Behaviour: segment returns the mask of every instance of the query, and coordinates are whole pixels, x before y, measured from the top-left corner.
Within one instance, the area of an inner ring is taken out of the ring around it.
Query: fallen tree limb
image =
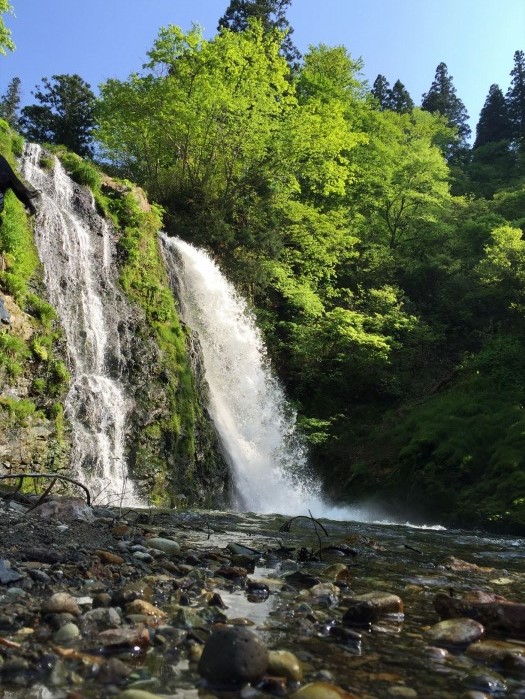
[[[20,480],[17,490],[19,490],[24,478],[30,478],[34,479],[43,478],[50,478],[52,479],[66,481],[78,486],[84,491],[87,505],[91,507],[91,496],[87,487],[80,482],[70,477],[53,473],[54,474],[44,473],[20,473],[16,474],[1,475],[0,480],[13,479],[19,478]],[[43,496],[47,495],[51,488],[48,488]],[[41,497],[37,504],[41,503],[42,499]],[[51,487],[55,484],[52,482]]]

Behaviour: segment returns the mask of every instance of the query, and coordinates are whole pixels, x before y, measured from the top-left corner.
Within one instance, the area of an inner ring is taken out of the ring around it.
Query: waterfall
[[[308,514],[309,508],[314,516],[328,516],[340,519],[363,519],[363,512],[331,507],[322,500],[319,483],[309,475],[306,449],[295,430],[295,416],[287,402],[281,386],[272,373],[261,335],[246,304],[208,254],[179,239],[162,234],[161,239],[165,258],[173,289],[179,301],[184,322],[197,334],[202,353],[206,380],[209,387],[209,408],[234,478],[237,494],[237,508],[261,513]]]
[[[57,311],[66,338],[71,384],[65,403],[65,411],[72,428],[72,468],[79,478],[89,486],[98,504],[138,504],[138,499],[128,478],[124,447],[126,420],[132,404],[119,379],[120,369],[123,365],[118,329],[123,303],[115,278],[116,268],[112,264],[112,247],[111,232],[107,222],[96,213],[92,194],[71,181],[56,156],[51,170],[40,167],[41,147],[31,144],[26,146],[21,168],[26,179],[41,192],[41,202],[35,222],[35,240],[44,271],[44,279],[50,301]]]

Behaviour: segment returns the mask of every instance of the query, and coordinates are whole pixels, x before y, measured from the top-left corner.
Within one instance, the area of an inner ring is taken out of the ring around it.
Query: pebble
[[[426,633],[427,637],[432,643],[455,646],[466,646],[480,639],[484,632],[484,628],[480,623],[468,618],[457,618],[442,621],[431,627]]]
[[[81,612],[80,608],[73,596],[67,593],[60,592],[54,594],[42,603],[42,611],[47,614],[53,614],[68,613],[74,616],[80,616]]]
[[[81,620],[84,630],[95,632],[117,627],[122,623],[121,618],[117,610],[111,607],[107,608],[100,607],[87,612],[82,616]]]
[[[123,692],[117,695],[116,699],[159,699],[160,695],[150,693],[150,692],[138,689],[128,689]]]
[[[297,691],[290,695],[290,699],[358,699],[354,695],[347,692],[334,684],[322,682],[314,682],[304,686]]]
[[[269,674],[280,677],[284,677],[295,682],[301,682],[303,678],[303,670],[302,665],[298,658],[291,652],[284,650],[269,651],[269,663],[268,670]]]
[[[505,692],[507,688],[506,680],[501,675],[486,668],[477,667],[470,670],[464,681],[464,683],[467,688],[477,690],[491,694],[501,694]]]
[[[512,643],[507,641],[493,640],[482,640],[472,644],[467,648],[466,653],[469,657],[492,664],[501,662],[508,654],[517,655],[525,657],[525,646]]]
[[[126,607],[126,612],[129,614],[140,614],[154,617],[158,619],[165,619],[168,614],[146,600],[138,598],[129,603]]]
[[[80,637],[81,633],[77,625],[72,622],[68,622],[62,626],[57,630],[53,636],[53,640],[58,643],[67,643],[76,639]]]
[[[103,563],[116,565],[120,565],[124,563],[124,558],[118,555],[108,551],[102,550],[96,550],[95,554]]]
[[[174,554],[178,554],[180,551],[180,545],[176,542],[170,539],[153,537],[147,540],[147,544],[148,548],[150,548],[161,551],[170,555]]]
[[[268,650],[262,640],[252,631],[245,627],[230,627],[224,626],[212,632],[205,645],[198,666],[198,672],[211,685],[217,687],[239,687],[249,682],[259,680],[267,670],[269,662]]]
[[[348,625],[355,625],[368,624],[390,614],[401,614],[403,611],[403,602],[398,596],[388,592],[375,591],[366,594],[358,595],[349,601],[347,609],[343,616],[343,624]]]

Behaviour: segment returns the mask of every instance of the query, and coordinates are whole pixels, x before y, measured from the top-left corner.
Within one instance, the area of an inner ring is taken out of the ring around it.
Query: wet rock
[[[53,640],[58,643],[68,643],[75,640],[81,636],[80,631],[77,625],[69,621],[58,629],[53,636]]]
[[[246,578],[248,574],[248,570],[242,567],[224,566],[219,568],[215,571],[215,575],[229,579],[234,580],[242,578]]]
[[[158,537],[154,537],[147,540],[147,547],[157,550],[161,551],[169,555],[178,554],[180,551],[180,545],[175,541],[168,539]]]
[[[461,646],[466,646],[478,640],[484,634],[484,628],[480,623],[468,618],[458,618],[445,620],[440,622],[427,631],[426,635],[430,642],[440,645]]]
[[[468,562],[450,555],[445,561],[445,568],[452,571],[457,572],[477,572],[492,573],[496,570],[493,568],[485,567],[481,567],[476,564]]]
[[[245,627],[224,627],[214,630],[206,642],[198,666],[199,674],[211,685],[215,687],[238,687],[261,678],[267,670],[269,661],[268,651],[262,640],[252,631]]]
[[[102,592],[95,595],[93,599],[93,607],[97,608],[110,607],[112,599],[108,593]]]
[[[490,629],[495,628],[509,632],[520,633],[525,632],[525,604],[516,603],[499,596],[482,592],[468,593],[461,598],[451,597],[443,593],[438,593],[434,598],[434,607],[439,616],[443,619],[466,617],[474,619]]]
[[[356,696],[331,683],[325,682],[312,682],[299,689],[298,691],[290,695],[290,699],[358,699]]]
[[[472,668],[463,682],[467,688],[491,694],[501,694],[505,692],[507,688],[507,685],[505,679],[497,673],[485,668]]]
[[[101,607],[87,612],[82,616],[81,621],[83,629],[87,632],[93,633],[99,631],[115,628],[120,626],[122,622],[119,614],[116,609],[110,607],[105,609]]]
[[[67,613],[76,616],[81,616],[81,611],[74,597],[67,593],[59,592],[61,593],[56,593],[42,603],[42,612],[46,614],[54,614]]]
[[[154,617],[157,619],[162,619],[166,618],[167,614],[154,605],[147,601],[142,599],[135,599],[126,606],[126,612],[129,614],[140,614]]]
[[[289,680],[297,682],[301,682],[303,678],[303,670],[302,665],[298,658],[291,652],[284,650],[269,651],[269,659],[268,674],[280,677],[284,677]]]
[[[147,691],[138,689],[128,689],[117,695],[116,699],[159,699],[160,695],[151,693]]]
[[[124,559],[120,556],[111,552],[103,550],[96,550],[95,554],[103,563],[115,565],[120,565],[124,563]]]
[[[309,574],[299,571],[297,571],[288,575],[284,576],[286,583],[296,589],[309,589],[320,583],[320,579],[313,576]]]
[[[132,670],[122,661],[117,658],[111,658],[102,664],[99,669],[97,676],[97,680],[103,684],[118,684],[127,678],[131,674]]]
[[[147,628],[141,627],[137,628],[130,628],[110,629],[100,632],[96,637],[96,641],[106,648],[114,647],[118,648],[123,647],[147,647],[150,643],[150,635]]]
[[[64,520],[66,521],[75,520],[87,522],[95,522],[95,517],[91,508],[82,499],[76,498],[63,498],[48,500],[32,510],[31,515],[40,517],[47,520]]]
[[[525,660],[525,646],[516,644],[510,642],[490,639],[492,640],[483,640],[472,644],[467,648],[466,653],[469,657],[491,664],[500,663],[507,655],[522,656]]]
[[[31,547],[24,549],[23,553],[24,557],[27,561],[33,561],[42,563],[53,564],[58,563],[63,561],[64,557],[62,553],[50,548]]]
[[[4,585],[21,580],[24,576],[16,572],[11,569],[11,565],[9,561],[5,559],[0,559],[0,583]]]
[[[360,625],[372,623],[389,614],[401,614],[403,611],[403,602],[398,596],[391,593],[376,591],[354,597],[349,603],[348,607],[343,616],[343,624],[351,626],[354,625]]]
[[[388,692],[391,696],[404,698],[405,699],[414,699],[418,696],[417,692],[413,689],[409,687],[402,685],[396,685],[388,688]]]

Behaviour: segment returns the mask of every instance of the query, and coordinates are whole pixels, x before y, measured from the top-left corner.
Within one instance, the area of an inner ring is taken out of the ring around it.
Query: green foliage
[[[0,16],[0,55],[6,55],[7,51],[12,51],[16,48],[12,39],[10,30],[5,25],[4,19]],[[9,0],[0,0],[0,15],[1,15],[8,13],[13,13],[13,8]]]
[[[0,396],[0,410],[4,410],[7,411],[12,420],[16,423],[22,423],[36,412],[36,406],[32,401],[25,399],[20,399],[4,396]]]
[[[457,523],[483,524],[522,517],[525,492],[522,396],[525,279],[523,157],[517,139],[505,136],[505,107],[494,85],[479,124],[477,146],[469,154],[467,114],[443,63],[419,110],[399,80],[391,90],[384,76],[378,76],[371,97],[359,74],[363,66],[342,47],[313,46],[293,73],[279,54],[281,38],[264,23],[231,16],[239,24],[207,41],[198,26],[186,33],[174,25],[160,30],[143,72],[124,81],[110,80],[102,86],[97,108],[101,149],[115,173],[139,183],[162,207],[166,229],[211,249],[254,308],[267,341],[270,358],[299,411],[299,422],[312,447],[312,459],[328,485],[334,481],[347,499],[376,490],[415,506],[419,503]],[[184,332],[180,328],[148,228],[156,226],[138,206],[128,182],[123,192],[100,185],[100,203],[121,229],[122,285],[144,310],[159,343],[172,365],[173,430],[178,436],[177,453],[188,456],[194,447],[192,380],[184,354]],[[231,2],[231,10],[275,8],[275,4],[252,2],[247,6]],[[521,55],[516,55],[512,99],[517,101]],[[151,426],[151,439],[159,438],[159,426]]]
[[[43,143],[61,144],[76,153],[87,156],[92,155],[92,132],[95,124],[94,115],[95,96],[90,87],[78,74],[68,75],[62,74],[42,79],[43,87],[38,86],[33,94],[38,103],[26,106],[21,110],[20,125],[25,137],[32,141]]]

